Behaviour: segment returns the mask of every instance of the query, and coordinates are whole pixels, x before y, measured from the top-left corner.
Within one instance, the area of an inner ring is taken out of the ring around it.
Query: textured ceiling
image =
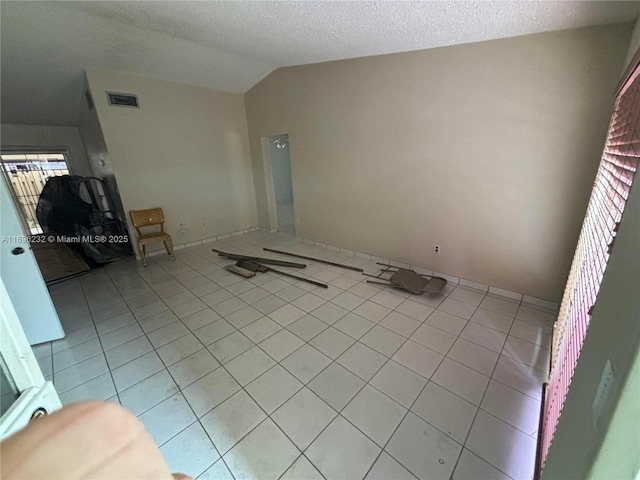
[[[1,2],[1,102],[3,123],[76,125],[85,67],[110,68],[141,75],[242,93],[278,67],[421,49],[586,26],[634,21],[639,11],[639,2],[543,1],[461,1],[339,2],[317,1],[150,2],[142,1],[102,2],[35,2],[31,1]]]

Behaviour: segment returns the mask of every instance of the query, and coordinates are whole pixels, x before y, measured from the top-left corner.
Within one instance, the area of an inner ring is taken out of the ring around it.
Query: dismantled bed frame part
[[[351,270],[363,273],[363,275],[375,278],[382,281],[373,281],[369,280],[366,282],[385,285],[389,285],[404,289],[413,294],[419,295],[425,293],[436,293],[441,291],[447,283],[447,280],[441,277],[426,277],[418,274],[412,270],[396,267],[381,263],[377,263],[384,266],[379,275],[372,275],[365,273],[363,269],[330,261],[278,250],[268,248],[264,247],[263,250],[275,253],[292,256]],[[385,272],[393,272],[391,276],[388,280],[380,277]]]
[[[327,260],[310,257],[288,252],[268,248],[264,247],[263,250],[271,252],[290,256],[309,260],[330,265],[333,266],[351,270],[359,272],[363,272],[363,269],[360,268],[329,261]]]
[[[441,277],[426,277],[418,274],[412,270],[392,266],[381,263],[377,264],[385,266],[378,275],[372,275],[363,273],[363,275],[375,278],[381,281],[367,280],[368,283],[395,286],[393,287],[401,288],[413,294],[418,295],[425,293],[438,293],[446,286],[447,280]],[[385,272],[393,272],[391,276],[388,280],[380,277]]]
[[[291,278],[308,283],[312,284],[316,286],[324,288],[328,288],[329,287],[325,284],[312,280],[308,278],[302,277],[278,270],[272,268],[252,261],[242,260],[235,264],[239,267],[252,272],[271,272]]]
[[[236,264],[237,265],[228,265],[224,267],[224,269],[230,272],[248,279],[256,276],[256,272],[250,271],[240,267]]]
[[[256,262],[262,264],[268,264],[286,267],[297,268],[306,268],[306,264],[283,261],[275,259],[248,256],[236,254],[228,253],[215,249],[211,249],[219,255],[233,260],[244,260]]]
[[[366,276],[374,278],[377,280],[367,280],[368,283],[392,286],[403,289],[418,296],[424,293],[438,293],[446,286],[447,280],[441,277],[430,277],[421,275],[411,270],[380,263],[384,267],[378,275],[367,274],[360,268],[329,261],[268,248],[262,248],[266,251],[310,260],[359,272]],[[236,265],[228,265],[225,269],[244,278],[252,278],[256,272],[271,272],[328,289],[327,285],[310,279],[274,269],[264,264],[268,264],[294,268],[305,268],[307,264],[289,262],[273,259],[247,256],[223,252],[215,249],[211,249],[221,256],[237,261]],[[383,273],[392,272],[392,274],[388,279],[382,278]]]
[[[258,272],[264,273],[271,272],[307,283],[323,288],[328,288],[328,285],[312,280],[308,278],[295,275],[268,267],[266,264],[276,265],[294,268],[306,268],[306,264],[295,263],[265,258],[245,256],[241,255],[223,252],[212,248],[213,251],[226,258],[237,261],[236,265],[229,265],[224,268],[228,271],[246,278],[252,278]]]

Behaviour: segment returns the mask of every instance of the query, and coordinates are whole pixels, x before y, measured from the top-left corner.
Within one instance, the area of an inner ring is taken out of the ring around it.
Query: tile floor
[[[51,293],[67,335],[64,339],[34,347],[46,377],[52,379],[64,403],[88,399],[103,399],[119,403],[138,415],[160,447],[171,469],[202,479],[252,478],[263,479],[527,479],[532,478],[541,388],[548,359],[552,314],[482,292],[449,284],[441,295],[414,296],[368,283],[359,273],[311,262],[303,273],[330,285],[328,289],[265,273],[247,281],[222,269],[229,262],[211,252],[212,247],[244,254],[266,256],[261,247],[270,246],[376,270],[376,262],[301,243],[294,239],[258,231],[219,242],[180,250],[174,263],[166,256],[153,256],[146,269],[132,259],[110,264],[83,277],[52,286]]]

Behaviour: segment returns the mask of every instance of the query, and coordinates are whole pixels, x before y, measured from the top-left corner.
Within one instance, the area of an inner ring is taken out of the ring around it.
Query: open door
[[[61,404],[52,383],[45,380],[30,345],[62,337],[64,332],[29,245],[27,237],[3,177],[0,181],[0,378],[0,439],[10,435],[25,426],[30,420],[60,408]]]
[[[5,287],[4,280],[0,277],[0,421],[0,441],[24,427],[30,420],[47,414],[61,407],[60,401],[52,383],[45,380],[32,350],[27,340],[11,300]]]
[[[30,245],[31,236],[26,233],[4,178],[0,182],[0,276],[26,336],[28,341],[32,345],[60,338],[65,335],[62,327]],[[39,238],[48,241],[47,235]]]

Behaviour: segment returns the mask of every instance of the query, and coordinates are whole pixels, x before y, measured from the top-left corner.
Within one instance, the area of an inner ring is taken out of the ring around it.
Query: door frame
[[[73,175],[70,165],[70,153],[68,148],[64,147],[23,147],[5,146],[0,149],[0,155],[16,155],[59,154],[64,156],[64,162],[66,166],[67,175]],[[18,213],[19,218],[24,227],[25,231],[30,235],[32,235],[30,227],[27,218],[27,214],[15,188],[11,180],[9,172],[6,171],[5,166],[6,160],[0,158],[0,168],[11,197]]]
[[[61,408],[60,400],[52,383],[45,380],[34,353],[29,344],[17,314],[5,286],[4,279],[0,276],[0,354],[3,366],[11,384],[18,392],[19,396],[7,411],[0,418],[0,441],[28,424],[35,412],[44,410],[46,414]]]
[[[261,140],[264,163],[264,173],[266,192],[269,226],[270,232],[274,233],[278,231],[277,211],[277,205],[275,193],[275,183],[273,175],[271,153],[271,139],[280,136],[289,134],[278,134],[261,137]]]

